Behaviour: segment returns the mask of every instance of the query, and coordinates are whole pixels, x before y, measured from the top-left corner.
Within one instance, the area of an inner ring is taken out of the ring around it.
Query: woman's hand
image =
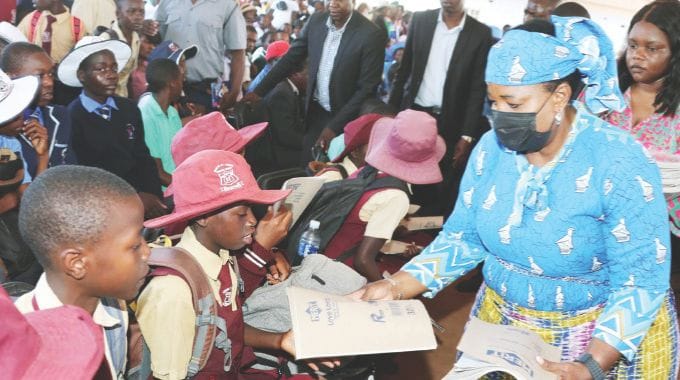
[[[588,380],[592,379],[590,372],[584,364],[577,362],[560,362],[560,363],[549,361],[541,357],[537,357],[536,359],[543,369],[559,376],[559,380]]]
[[[368,284],[356,291],[350,294],[349,297],[358,300],[368,301],[383,300],[393,300],[394,298],[392,291],[393,285],[389,281],[385,280],[380,280]]]

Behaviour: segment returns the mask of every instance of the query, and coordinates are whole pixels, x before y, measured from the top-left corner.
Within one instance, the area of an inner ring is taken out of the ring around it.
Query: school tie
[[[50,14],[46,16],[47,21],[47,25],[42,35],[42,47],[49,56],[51,54],[52,36],[52,24],[58,19]]]
[[[104,120],[109,121],[110,121],[111,117],[111,106],[110,106],[106,104],[97,108],[96,111]]]

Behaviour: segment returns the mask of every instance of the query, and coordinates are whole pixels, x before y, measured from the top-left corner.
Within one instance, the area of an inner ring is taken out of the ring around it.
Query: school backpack
[[[80,40],[83,37],[82,32],[82,24],[80,19],[72,15],[71,21],[72,27],[72,39],[74,44]],[[35,36],[37,25],[42,14],[43,13],[37,10],[32,13],[28,37],[28,41],[32,43]]]
[[[172,274],[181,277],[188,284],[191,291],[196,317],[196,327],[191,359],[189,363],[187,378],[194,377],[205,365],[214,347],[221,349],[229,356],[231,352],[231,343],[227,336],[226,323],[218,314],[218,307],[206,274],[195,259],[186,251],[177,247],[160,247],[151,249],[147,262],[152,269],[150,277]],[[148,379],[151,374],[150,351],[142,336],[139,325],[131,314],[128,344],[128,369],[126,379],[137,380]]]
[[[286,250],[289,261],[294,265],[298,265],[302,259],[297,253],[299,240],[308,227],[311,220],[316,220],[320,222],[319,232],[321,239],[319,251],[323,252],[328,244],[339,230],[352,210],[366,191],[384,188],[396,188],[408,193],[408,188],[405,182],[392,176],[378,177],[376,169],[367,165],[359,172],[355,178],[349,178],[324,184],[301,215],[288,234]]]

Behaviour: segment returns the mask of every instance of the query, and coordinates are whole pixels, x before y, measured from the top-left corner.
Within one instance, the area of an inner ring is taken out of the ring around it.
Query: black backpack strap
[[[346,168],[341,164],[335,165],[336,169],[337,168],[341,175],[343,179],[346,179],[348,176],[349,175]]]

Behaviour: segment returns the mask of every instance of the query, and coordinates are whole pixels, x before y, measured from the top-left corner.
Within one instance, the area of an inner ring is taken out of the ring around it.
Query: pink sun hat
[[[372,129],[368,150],[366,157],[366,162],[377,169],[397,178],[412,184],[431,184],[441,182],[443,178],[438,164],[446,152],[446,146],[444,141],[438,134],[436,120],[425,112],[410,110],[406,110],[399,113],[393,118],[383,118],[375,122]]]
[[[4,290],[0,286],[0,313],[2,320],[0,327],[0,366],[3,379],[26,379],[83,380],[93,378],[104,360],[104,340],[101,327],[94,323],[91,316],[83,309],[73,306],[66,306],[27,313],[22,315]]]
[[[191,220],[195,218],[209,213],[238,202],[269,205],[287,197],[292,190],[262,190],[258,185],[247,162],[241,155],[231,152],[220,150],[204,150],[193,155],[181,163],[173,173],[173,194],[175,208],[171,214],[146,221],[143,225],[148,228],[157,228]]]
[[[198,152],[205,150],[223,150],[238,153],[248,144],[262,135],[268,124],[267,122],[254,124],[237,130],[229,124],[222,113],[216,111],[197,118],[188,123],[174,136],[171,146],[171,153],[176,165],[179,165],[189,157]]]

